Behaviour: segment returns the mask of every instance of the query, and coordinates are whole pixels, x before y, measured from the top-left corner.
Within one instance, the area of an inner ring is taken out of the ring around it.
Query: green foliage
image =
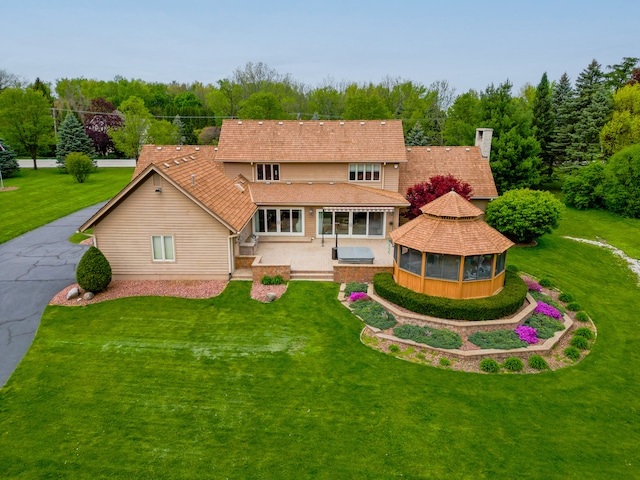
[[[611,157],[605,169],[605,204],[607,209],[617,214],[627,217],[636,218],[640,218],[640,144],[636,144],[623,149]]]
[[[59,167],[64,169],[66,160],[69,154],[73,152],[77,152],[83,154],[88,157],[95,155],[92,142],[86,133],[83,126],[74,113],[68,113],[61,125],[58,132],[58,140],[56,152],[56,160]]]
[[[422,327],[409,324],[405,324],[394,328],[394,335],[399,338],[412,340],[416,342],[425,344],[435,348],[452,349],[458,349],[462,344],[462,338],[456,333],[446,329],[436,329],[428,327]]]
[[[535,300],[539,302],[541,301],[550,305],[555,308],[563,314],[565,314],[567,310],[562,304],[556,301],[550,296],[541,292],[535,291],[529,291],[529,293]]]
[[[604,208],[604,203],[605,189],[604,185],[605,175],[605,166],[600,162],[593,162],[586,166],[576,170],[574,174],[566,177],[562,187],[565,203],[578,209],[597,208]]]
[[[533,355],[529,357],[528,362],[529,367],[534,369],[537,370],[545,370],[549,369],[549,366],[546,360],[542,357],[538,355]]]
[[[552,194],[546,191],[537,191],[526,189],[508,191],[500,197],[489,203],[486,209],[485,218],[488,224],[517,243],[528,243],[545,234],[549,233],[557,227],[563,207],[562,203]]]
[[[581,350],[585,350],[589,349],[589,340],[586,338],[582,336],[578,335],[574,335],[570,341],[570,345]]]
[[[117,128],[109,128],[109,134],[116,148],[125,154],[137,160],[143,145],[147,142],[148,131],[151,124],[152,118],[151,114],[145,105],[143,100],[136,96],[131,96],[121,103],[119,110],[121,112],[124,124]]]
[[[576,320],[582,322],[587,322],[589,321],[589,317],[587,313],[584,311],[577,311],[575,315]]]
[[[512,264],[508,264],[510,265],[507,265],[506,270],[513,273],[517,273],[520,271],[518,266]]]
[[[98,248],[91,246],[84,254],[78,264],[76,272],[76,280],[81,289],[95,293],[103,291],[107,288],[112,278],[112,271],[109,262]]]
[[[503,362],[502,366],[506,369],[513,372],[518,372],[524,369],[524,365],[523,361],[519,358],[515,357],[509,357]]]
[[[270,120],[287,119],[288,115],[285,110],[281,102],[274,93],[268,92],[253,93],[242,105],[239,112],[240,118],[249,119],[256,119]]]
[[[586,327],[580,327],[575,330],[573,334],[575,336],[581,336],[587,339],[588,340],[592,340],[596,337],[594,333],[590,328]]]
[[[571,142],[571,133],[573,129],[573,124],[575,120],[575,113],[572,104],[574,92],[569,78],[565,72],[561,77],[559,81],[554,84],[552,96],[552,104],[555,117],[554,128],[550,145],[551,153],[554,159],[554,165],[560,165],[565,164],[568,160],[567,149]]]
[[[345,298],[349,297],[351,293],[356,292],[362,292],[366,293],[368,290],[368,284],[366,283],[352,282],[348,282],[345,286],[344,292]]]
[[[393,303],[416,313],[448,319],[471,320],[487,320],[500,318],[515,313],[523,304],[527,291],[527,287],[524,281],[515,273],[509,271],[505,272],[505,286],[498,294],[487,298],[462,300],[426,295],[411,290],[397,284],[390,273],[379,273],[374,276],[373,285],[378,295]]]
[[[481,370],[487,373],[498,373],[500,370],[500,365],[496,360],[489,358],[487,358],[480,361],[479,366]]]
[[[384,330],[393,327],[396,323],[394,316],[383,308],[381,305],[375,302],[367,300],[359,300],[351,303],[351,307],[356,315],[358,315],[367,325]]]
[[[473,145],[475,141],[476,128],[483,123],[480,118],[480,99],[478,94],[475,90],[471,90],[458,96],[457,97],[448,111],[444,131],[445,145],[458,145],[462,146],[469,145]]]
[[[389,346],[389,350],[390,352],[395,354],[400,353],[400,347],[396,344],[392,344]]]
[[[66,171],[74,177],[78,183],[84,183],[88,176],[95,168],[91,159],[91,158],[84,154],[79,152],[70,152],[63,163],[66,167]]]
[[[424,146],[429,145],[429,140],[425,134],[423,129],[420,123],[416,122],[411,130],[407,134],[405,138],[405,146]]]
[[[276,275],[272,277],[267,275],[266,275],[261,278],[261,284],[266,285],[280,285],[286,283],[281,275]]]
[[[523,324],[536,329],[538,338],[545,339],[553,337],[555,332],[558,331],[564,330],[564,326],[562,323],[555,319],[543,314],[533,314]]]
[[[552,288],[554,285],[552,281],[550,279],[546,278],[541,278],[539,282],[540,286],[546,288]]]
[[[180,144],[181,140],[181,135],[179,126],[167,120],[152,120],[147,133],[147,142],[157,145],[173,145]]]
[[[551,178],[553,173],[554,157],[551,151],[551,145],[555,122],[553,110],[552,92],[546,71],[542,77],[537,87],[532,109],[533,117],[533,124],[535,136],[541,148],[540,156],[545,174],[547,178]]]
[[[13,177],[19,172],[20,168],[18,163],[16,159],[15,160],[16,155],[14,151],[0,138],[0,173],[3,179],[7,179]]]
[[[611,120],[604,126],[600,132],[600,139],[606,156],[610,156],[628,146],[640,143],[640,83],[626,85],[615,92],[613,96],[614,106],[614,110]]]
[[[566,307],[568,310],[577,312],[577,311],[581,310],[582,307],[581,306],[578,302],[571,302],[567,304]]]
[[[561,301],[566,303],[574,301],[575,299],[572,294],[571,294],[567,292],[563,292],[559,294],[558,299]]]
[[[443,367],[447,367],[451,366],[451,362],[448,358],[444,357],[440,357],[439,361],[439,365]]]
[[[564,349],[564,355],[568,358],[574,361],[576,361],[580,359],[581,355],[581,351],[577,348],[573,346],[569,346]]]
[[[525,341],[521,340],[518,335],[514,330],[497,330],[499,331],[485,332],[478,332],[474,333],[468,337],[469,342],[483,349],[512,349],[524,347],[528,345]]]
[[[374,88],[360,88],[355,85],[351,85],[346,91],[344,119],[349,120],[363,120],[386,119],[393,118],[393,114],[386,105],[385,102]]]

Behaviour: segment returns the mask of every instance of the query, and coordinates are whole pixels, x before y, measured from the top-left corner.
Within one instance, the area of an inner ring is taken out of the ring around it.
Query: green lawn
[[[512,249],[510,262],[536,275],[550,277],[561,289],[572,292],[595,320],[600,335],[591,353],[575,367],[533,375],[484,375],[458,372],[405,362],[366,347],[359,342],[360,322],[336,301],[337,284],[291,281],[288,292],[272,305],[249,301],[250,282],[231,282],[223,294],[211,300],[130,298],[84,307],[48,307],[32,348],[0,394],[0,470],[5,478],[339,478],[568,479],[637,478],[640,435],[640,365],[637,279],[607,250],[566,240],[555,234],[543,238],[537,248]],[[576,212],[578,232],[589,220],[591,212]],[[607,216],[599,221],[604,232],[617,220]],[[577,236],[566,219],[560,229]]]
[[[57,168],[39,169],[40,170],[21,169],[19,177],[4,179],[5,187],[18,186],[18,190],[0,192],[0,244],[22,234],[86,207],[109,199],[119,192],[131,179],[133,168],[99,168],[82,184],[77,183],[71,175],[60,173]]]

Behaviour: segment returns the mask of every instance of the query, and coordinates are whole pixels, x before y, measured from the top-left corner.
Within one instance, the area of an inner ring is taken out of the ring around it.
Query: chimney
[[[492,141],[493,129],[489,128],[476,128],[476,135],[475,146],[480,147],[482,157],[487,159],[489,161],[490,157],[491,143]]]

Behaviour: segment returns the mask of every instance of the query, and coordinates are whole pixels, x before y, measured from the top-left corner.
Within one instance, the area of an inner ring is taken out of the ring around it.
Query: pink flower
[[[543,302],[538,302],[537,306],[534,313],[540,313],[556,319],[561,319],[562,315],[556,308]]]
[[[349,297],[349,301],[353,302],[355,301],[368,299],[366,292],[352,292]]]
[[[533,344],[538,342],[537,333],[536,329],[528,326],[522,325],[516,328],[516,332],[521,340],[526,342],[529,344]]]

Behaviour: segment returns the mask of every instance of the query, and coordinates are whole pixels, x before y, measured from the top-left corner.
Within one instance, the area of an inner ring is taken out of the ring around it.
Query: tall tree
[[[558,82],[554,84],[552,95],[552,108],[555,113],[554,126],[551,141],[549,146],[551,155],[555,164],[565,164],[568,160],[567,150],[571,142],[571,137],[575,120],[575,113],[573,109],[573,104],[574,92],[568,75],[564,73]]]
[[[535,96],[533,102],[533,120],[534,134],[540,145],[541,150],[540,155],[545,173],[547,177],[551,178],[553,171],[554,158],[551,151],[551,145],[554,126],[554,119],[552,103],[552,94],[550,85],[545,71],[535,91]]]
[[[420,208],[430,202],[452,191],[454,191],[469,201],[473,192],[472,187],[466,182],[462,182],[449,173],[448,175],[437,175],[430,178],[427,182],[419,183],[408,189],[406,197],[411,204],[407,211],[402,214],[405,218],[412,219],[422,214]]]
[[[147,137],[152,117],[150,113],[146,108],[142,99],[132,95],[119,106],[123,121],[123,126],[116,128],[109,128],[109,133],[114,143],[115,147],[126,155],[133,157],[137,161],[143,145],[147,142]]]
[[[361,88],[354,84],[347,88],[346,94],[344,118],[348,120],[363,120],[386,119],[393,118],[393,115],[387,106],[384,100],[374,88]]]
[[[407,134],[405,138],[405,144],[408,146],[424,146],[429,145],[429,140],[425,134],[420,123],[416,122],[414,126]]]
[[[612,65],[608,65],[606,69],[610,70],[605,75],[607,86],[613,90],[617,90],[629,82],[632,78],[633,73],[639,66],[640,59],[635,57],[624,57],[620,63]]]
[[[266,120],[279,119],[286,119],[288,116],[281,103],[278,99],[275,94],[267,92],[268,93],[256,93],[250,96],[242,105],[239,112],[240,118],[249,119],[262,119]]]
[[[21,82],[20,78],[16,75],[11,73],[4,69],[0,69],[0,92],[7,88],[18,88],[21,86]]]
[[[627,146],[634,144],[640,144],[640,83],[629,84],[617,90],[613,97],[615,108],[611,120],[605,124],[600,133],[600,139],[603,146],[605,157],[610,156]]]
[[[85,115],[84,123],[85,131],[91,140],[95,151],[100,155],[104,156],[112,152],[115,148],[108,132],[109,128],[114,129],[120,128],[123,124],[123,120],[113,104],[100,97],[91,101],[89,108],[90,112]]]
[[[445,145],[473,145],[475,140],[476,128],[481,127],[480,102],[480,98],[477,92],[473,90],[472,90],[458,96],[448,110],[443,134]]]
[[[9,143],[20,146],[32,159],[34,164],[34,169],[37,169],[37,157],[39,152],[54,142],[53,129],[53,119],[50,113],[49,105],[41,92],[30,89],[23,90],[15,88],[7,88],[0,93],[0,132]]]
[[[147,142],[157,145],[175,145],[180,143],[180,132],[178,127],[173,123],[166,120],[151,120],[151,122],[147,134]]]
[[[59,167],[64,169],[66,156],[72,152],[76,152],[84,154],[90,157],[95,154],[91,140],[86,133],[81,123],[73,113],[68,113],[60,127],[58,134],[58,139],[56,153],[56,160]]]

